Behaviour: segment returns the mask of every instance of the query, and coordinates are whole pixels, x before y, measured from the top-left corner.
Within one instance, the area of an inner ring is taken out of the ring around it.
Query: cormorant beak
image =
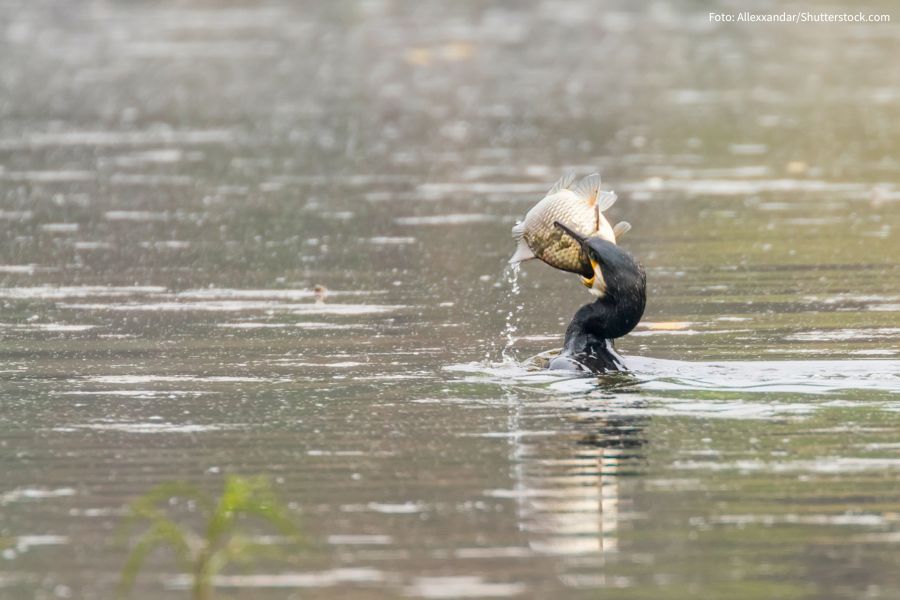
[[[594,274],[589,278],[581,276],[581,281],[584,286],[590,289],[591,293],[601,298],[605,294],[606,284],[598,261],[594,259],[586,244],[588,237],[576,232],[559,221],[554,221],[554,225],[579,243],[590,262]]]
[[[568,227],[562,223],[558,221],[554,221],[554,226],[561,230],[575,240],[584,248],[588,237],[578,233]]]

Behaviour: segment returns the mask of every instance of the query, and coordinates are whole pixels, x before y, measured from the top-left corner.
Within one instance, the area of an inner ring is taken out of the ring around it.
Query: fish
[[[577,242],[554,225],[554,221],[559,221],[587,236],[598,236],[613,243],[631,229],[631,225],[623,221],[613,227],[603,214],[618,199],[614,192],[600,191],[601,177],[596,173],[588,175],[575,184],[575,173],[566,173],[552,186],[544,198],[528,211],[524,218],[512,228],[513,238],[519,243],[515,252],[509,261],[512,265],[536,258],[555,268],[588,277],[593,276],[593,268]]]

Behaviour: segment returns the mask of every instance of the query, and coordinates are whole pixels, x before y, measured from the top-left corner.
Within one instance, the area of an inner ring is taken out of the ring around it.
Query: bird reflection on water
[[[619,531],[623,513],[629,513],[631,502],[623,493],[622,479],[635,471],[635,464],[643,460],[643,449],[647,442],[644,432],[650,417],[640,416],[606,416],[580,410],[569,417],[574,428],[546,435],[522,435],[520,430],[514,431],[511,441],[515,467],[514,471],[519,529],[527,533],[529,546],[536,552],[558,555],[584,555],[613,553],[619,550]],[[519,427],[519,407],[509,421],[512,427]]]

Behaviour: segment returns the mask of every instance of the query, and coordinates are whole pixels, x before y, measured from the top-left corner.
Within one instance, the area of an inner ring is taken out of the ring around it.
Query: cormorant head
[[[645,298],[645,275],[643,269],[631,255],[610,241],[597,236],[591,237],[583,235],[557,221],[553,224],[579,243],[593,270],[592,277],[581,277],[582,282],[592,294],[600,298],[610,297],[616,301],[639,301],[642,309]]]

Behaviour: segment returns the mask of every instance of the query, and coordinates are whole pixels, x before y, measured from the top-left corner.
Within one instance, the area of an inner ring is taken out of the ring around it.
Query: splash
[[[566,395],[588,393],[600,389],[606,391],[639,389],[650,393],[653,401],[664,402],[668,409],[675,407],[706,408],[719,401],[718,412],[710,411],[710,416],[733,416],[746,410],[753,414],[771,414],[775,405],[735,401],[733,394],[744,396],[752,393],[801,394],[809,396],[857,390],[896,392],[900,378],[900,360],[871,359],[754,361],[746,360],[694,362],[630,356],[625,359],[629,372],[603,375],[600,379],[577,372],[527,368],[527,364],[506,362],[487,366],[474,363],[445,366],[444,371],[463,373],[465,382],[493,383],[504,387],[525,386]],[[686,392],[701,393],[703,400],[691,400]],[[799,410],[802,406],[794,399],[789,406],[789,410]],[[715,391],[727,394],[717,398]],[[640,410],[649,411],[650,407],[644,406]]]
[[[516,357],[514,347],[516,340],[515,334],[518,332],[518,315],[524,306],[519,301],[519,297],[521,289],[518,281],[520,270],[520,263],[515,264],[509,264],[504,271],[504,279],[509,287],[508,298],[513,302],[513,306],[506,315],[503,337],[506,339],[505,344],[501,352],[502,362],[516,362]]]

